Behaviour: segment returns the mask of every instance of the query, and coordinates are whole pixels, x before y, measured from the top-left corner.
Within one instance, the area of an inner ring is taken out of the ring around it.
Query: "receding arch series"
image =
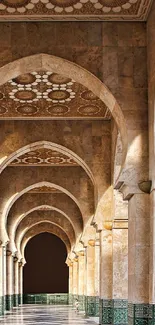
[[[28,229],[32,228],[33,226],[41,223],[44,222],[54,225],[62,229],[68,237],[72,247],[75,245],[75,235],[74,230],[68,219],[67,219],[61,215],[61,218],[55,218],[55,216],[51,217],[49,216],[51,215],[47,215],[47,211],[41,211],[41,215],[36,218],[33,215],[33,217],[29,222],[27,227],[26,220],[27,219],[23,219],[23,222],[20,223],[15,234],[15,244],[17,248],[17,251],[19,251],[20,247],[20,242],[24,236]]]
[[[20,243],[20,254],[19,258],[21,258],[23,262],[26,262],[24,253],[26,245],[30,239],[34,237],[36,235],[45,232],[51,233],[55,235],[61,239],[64,243],[66,247],[68,253],[70,252],[71,248],[71,244],[68,237],[64,231],[59,227],[55,225],[53,225],[47,222],[43,222],[33,226],[26,232]],[[40,224],[40,228],[39,226]]]
[[[82,210],[78,201],[69,191],[60,186],[49,182],[44,181],[42,182],[36,183],[24,189],[20,192],[18,194],[18,192],[13,195],[8,202],[3,211],[2,217],[3,235],[2,242],[9,242],[9,238],[8,236],[6,227],[7,223],[7,217],[10,210],[14,203],[24,194],[28,192],[33,189],[38,188],[36,187],[41,187],[45,186],[58,189],[60,191],[70,197],[75,203],[78,207],[82,216]]]

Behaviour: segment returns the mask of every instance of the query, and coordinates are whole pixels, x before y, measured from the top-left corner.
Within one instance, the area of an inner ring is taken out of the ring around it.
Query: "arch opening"
[[[124,166],[127,154],[128,140],[125,119],[121,109],[115,98],[107,87],[94,75],[80,66],[74,63],[59,57],[54,56],[42,53],[22,58],[8,64],[0,68],[0,85],[2,85],[9,81],[9,80],[17,78],[19,75],[24,74],[30,73],[33,71],[38,71],[42,69],[46,71],[52,71],[53,73],[57,73],[67,77],[73,79],[80,84],[84,86],[94,94],[104,103],[111,113],[115,121],[117,126],[120,133],[122,144],[122,152],[121,167],[120,174]]]
[[[24,293],[27,294],[53,293],[68,293],[68,273],[69,271],[67,266],[65,263],[67,255],[67,251],[65,245],[59,237],[55,235],[50,233],[44,232],[37,235],[30,239],[25,248],[25,256],[27,262],[24,267]]]

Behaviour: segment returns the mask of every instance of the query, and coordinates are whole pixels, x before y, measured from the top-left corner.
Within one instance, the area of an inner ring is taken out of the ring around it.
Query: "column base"
[[[23,303],[23,296],[24,295],[20,294],[18,296],[18,305],[22,305]]]
[[[75,304],[75,300],[78,299],[78,295],[73,294],[72,297],[72,301],[73,307]]]
[[[79,309],[81,311],[85,311],[85,296],[83,295],[78,295]]]
[[[4,297],[4,314],[6,310],[6,294]]]
[[[99,324],[120,325],[127,325],[128,323],[128,304],[127,300],[119,299],[100,299],[100,307],[99,318],[100,316]]]
[[[14,304],[14,295],[6,295],[6,310],[9,311],[13,308]]]
[[[73,305],[73,294],[69,294],[68,297],[68,301],[69,305]]]
[[[121,299],[114,299],[113,302],[113,324],[120,325],[128,325],[128,301],[124,299],[125,300]]]
[[[99,308],[99,324],[107,324],[112,325],[113,323],[113,300],[107,299],[108,300],[104,299],[100,299]]]
[[[92,316],[97,317],[99,313],[99,298],[94,296],[86,296],[85,299],[85,312],[86,316]]]
[[[13,297],[13,307],[18,307],[18,294],[14,294]]]
[[[155,305],[147,304],[136,304],[128,303],[128,323],[131,325],[154,325],[155,323]]]
[[[4,315],[5,310],[4,305],[4,297],[2,296],[0,296],[0,316]]]

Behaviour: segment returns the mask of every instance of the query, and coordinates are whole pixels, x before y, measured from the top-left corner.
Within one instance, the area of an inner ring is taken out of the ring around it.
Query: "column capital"
[[[14,263],[18,261],[18,257],[17,256],[13,256],[13,259]]]
[[[85,252],[86,251],[82,250],[77,252],[76,253],[78,257],[81,256],[85,256]]]
[[[95,245],[95,239],[89,239],[88,242],[88,246],[94,247]]]
[[[124,182],[122,182],[120,187],[119,190],[123,195],[123,200],[130,200],[133,195],[138,194],[149,194],[151,190],[152,183],[149,179],[148,181],[141,181],[138,183],[133,185],[131,184],[127,184]]]
[[[75,256],[73,260],[73,262],[78,262],[78,256]]]
[[[24,265],[25,264],[21,261],[19,261],[19,267],[23,267]]]
[[[115,219],[113,222],[112,230],[113,229],[128,229],[128,219]]]
[[[67,258],[66,263],[68,266],[69,267],[73,266],[73,261],[71,259]]]
[[[113,221],[111,220],[106,220],[108,221],[104,221],[103,224],[103,229],[110,230],[112,230],[113,225]]]
[[[12,251],[8,249],[6,251],[6,256],[11,256],[12,255],[13,257],[12,252]]]

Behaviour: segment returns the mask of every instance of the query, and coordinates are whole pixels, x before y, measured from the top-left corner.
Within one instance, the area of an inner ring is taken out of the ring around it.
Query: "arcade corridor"
[[[94,319],[98,318],[98,325],[155,325],[155,0],[0,0],[0,325],[88,325],[93,325]],[[75,303],[79,305],[79,316],[74,309]]]

